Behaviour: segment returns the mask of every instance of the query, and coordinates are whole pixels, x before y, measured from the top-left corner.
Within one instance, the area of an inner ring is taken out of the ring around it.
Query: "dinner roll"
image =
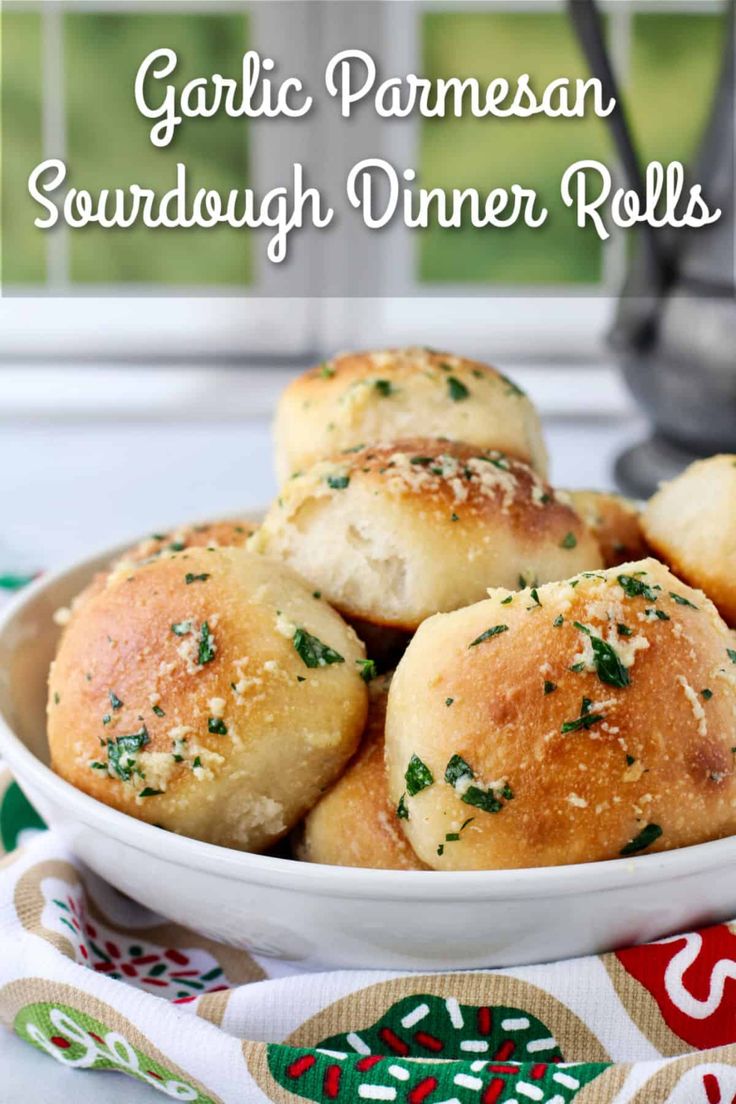
[[[563,503],[529,466],[498,451],[445,441],[415,439],[345,452],[289,480],[248,546],[289,563],[345,615],[412,631],[432,612],[454,609],[480,599],[490,585],[514,586],[566,577],[580,569],[600,567],[602,561],[595,539],[570,506]]]
[[[496,589],[489,599],[462,610],[433,617],[421,626],[397,669],[390,692],[386,728],[386,752],[390,796],[409,841],[419,858],[436,869],[488,869],[543,866],[610,859],[710,840],[736,832],[734,757],[736,714],[736,655],[729,631],[703,593],[691,590],[657,561],[649,559],[516,593]]]
[[[128,574],[120,573],[79,608],[64,632],[49,678],[48,731],[52,765],[60,775],[87,793],[124,812],[188,836],[244,850],[261,850],[288,831],[339,773],[356,748],[367,712],[367,689],[361,675],[365,653],[353,631],[288,568],[238,548],[190,549],[151,560]]]
[[[296,856],[304,861],[333,865],[387,869],[422,869],[426,867],[416,857],[398,823],[394,807],[389,803],[384,758],[384,732],[387,696],[391,678],[390,674],[375,679],[369,684],[370,700],[367,726],[358,752],[342,776],[310,812],[295,837],[294,848]]]
[[[372,352],[342,354],[295,379],[280,397],[275,424],[276,468],[281,483],[293,473],[346,448],[412,437],[444,437],[467,442],[477,448],[497,448],[528,462],[545,476],[547,460],[539,419],[533,404],[517,386],[492,367],[478,362],[420,347]]]
[[[716,605],[727,622],[736,628],[736,454],[723,454],[693,463],[679,476],[662,486],[645,507],[642,519],[643,532],[654,551],[671,566],[676,573],[693,585],[702,588]]]
[[[97,572],[86,588],[74,598],[70,609],[59,610],[56,617],[60,624],[66,623],[71,615],[90,597],[104,588],[110,578],[114,579],[120,574],[126,575],[138,566],[156,557],[170,555],[195,547],[242,547],[258,526],[244,519],[225,519],[219,521],[200,523],[188,523],[168,532],[158,532],[145,537],[117,557],[106,570]]]
[[[633,502],[617,494],[587,490],[575,490],[566,492],[573,507],[592,531],[600,547],[605,566],[609,567],[646,557],[649,553],[641,531],[639,510]]]

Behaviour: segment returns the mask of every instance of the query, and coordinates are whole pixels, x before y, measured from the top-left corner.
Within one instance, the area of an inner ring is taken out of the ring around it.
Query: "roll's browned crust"
[[[694,586],[701,588],[714,602],[729,625],[736,628],[736,454],[721,454],[692,464],[680,475],[662,486],[645,507],[642,519],[643,531],[651,547],[675,572]]]
[[[497,448],[528,462],[544,476],[547,470],[547,459],[538,414],[529,399],[512,381],[488,365],[451,354],[417,347],[343,354],[312,369],[293,381],[280,398],[275,423],[276,465],[280,481],[344,449],[412,437],[445,438],[467,442],[477,448]]]
[[[287,482],[248,547],[290,564],[346,616],[410,631],[435,612],[454,609],[480,599],[490,585],[512,587],[566,577],[581,569],[601,566],[598,544],[576,513],[528,465],[501,452],[445,441],[416,439],[349,451],[322,462]]]
[[[417,856],[436,869],[497,869],[587,862],[698,843],[736,831],[735,733],[736,729],[736,655],[731,634],[706,596],[686,586],[657,561],[650,559],[517,593],[495,590],[487,601],[425,621],[414,638],[394,675],[388,707],[386,745],[390,798],[405,818],[400,821]]]
[[[590,528],[600,547],[605,568],[645,558],[649,553],[640,525],[640,512],[633,502],[617,494],[587,490],[575,490],[566,492],[573,507]]]
[[[131,815],[188,836],[244,850],[262,850],[289,830],[340,772],[356,748],[366,717],[367,693],[361,672],[365,651],[352,630],[288,568],[238,548],[189,548],[114,574],[102,589],[82,604],[66,628],[49,679],[48,732],[53,767],[63,777],[87,793]]]
[[[235,518],[201,523],[188,523],[166,532],[157,532],[144,537],[117,557],[106,570],[97,572],[88,586],[75,598],[69,611],[59,611],[61,624],[88,598],[103,589],[109,579],[114,578],[119,573],[128,574],[132,568],[156,558],[179,553],[191,548],[242,547],[258,527],[248,520]]]
[[[416,857],[398,823],[393,805],[389,802],[384,757],[384,736],[386,705],[391,676],[387,675],[373,680],[369,686],[370,700],[367,726],[359,750],[341,777],[309,813],[294,839],[295,856],[303,861],[334,865],[383,869],[426,869],[425,865]]]

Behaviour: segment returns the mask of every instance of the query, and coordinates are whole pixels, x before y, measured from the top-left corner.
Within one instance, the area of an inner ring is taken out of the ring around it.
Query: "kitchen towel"
[[[736,1098],[736,925],[725,924],[605,955],[543,965],[449,974],[413,974],[385,971],[306,972],[214,942],[156,916],[81,868],[55,832],[47,831],[6,769],[0,777],[0,837],[6,853],[0,869],[0,1020],[25,1040],[71,1068],[122,1070],[174,1100],[211,1104],[393,1101],[408,1104],[731,1104]]]

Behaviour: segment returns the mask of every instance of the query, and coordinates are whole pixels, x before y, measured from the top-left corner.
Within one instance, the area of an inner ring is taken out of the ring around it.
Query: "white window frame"
[[[256,231],[252,235],[254,278],[252,288],[237,286],[178,286],[162,297],[159,286],[139,284],[72,285],[69,278],[68,228],[62,224],[44,236],[47,250],[47,284],[41,293],[28,295],[24,289],[9,286],[0,300],[0,348],[4,357],[138,360],[257,360],[306,356],[319,346],[318,320],[308,298],[296,294],[314,261],[314,240],[304,233],[299,243],[299,262],[291,264],[287,275],[279,273],[279,296],[273,293],[273,267],[266,259]],[[313,33],[304,6],[290,13],[302,21],[286,43],[282,38],[276,0],[152,0],[36,0],[36,4],[23,3],[23,11],[36,6],[42,16],[42,51],[45,80],[42,103],[42,158],[66,157],[62,18],[67,13],[84,11],[125,12],[182,11],[241,14],[249,20],[254,47],[278,59],[282,72],[301,73],[312,84],[312,72],[304,72],[305,61],[312,57],[308,44]],[[266,164],[272,178],[301,157],[308,134],[298,121],[280,120],[278,136],[270,126],[250,122],[251,180],[257,190]]]
[[[290,363],[338,348],[415,342],[493,357],[590,362],[604,356],[603,337],[613,314],[616,287],[625,268],[623,241],[607,251],[605,287],[513,288],[477,284],[423,285],[415,278],[418,238],[397,222],[370,240],[360,237],[361,265],[369,264],[387,293],[381,297],[315,299],[267,295],[275,274],[255,236],[254,259],[258,296],[243,288],[177,288],[169,297],[152,294],[159,289],[137,285],[75,287],[61,298],[58,294],[65,277],[65,238],[47,234],[51,285],[46,295],[0,298],[0,347],[5,357],[192,361],[258,361],[275,357]],[[281,72],[299,73],[314,88],[322,87],[322,62],[344,45],[369,43],[387,74],[420,70],[420,16],[429,10],[540,10],[564,7],[564,0],[383,0],[379,10],[351,0],[310,0],[300,8],[302,25],[284,37],[279,12],[280,0],[124,0],[36,0],[44,18],[44,67],[50,77],[44,101],[44,156],[65,156],[62,96],[50,94],[63,86],[60,23],[62,12],[85,10],[128,11],[155,10],[248,11],[254,47],[277,58]],[[368,114],[349,136],[330,127],[328,111],[317,139],[335,177],[369,151],[401,167],[418,163],[420,119],[382,121]],[[257,189],[267,164],[269,179],[286,175],[315,129],[281,119],[278,134],[270,126],[251,122],[252,182]],[[356,252],[356,233],[346,221],[338,233],[324,236],[306,229],[299,234],[299,261],[290,275],[296,293],[311,265],[328,265],[348,283]],[[626,72],[631,17],[641,11],[719,11],[719,0],[601,0],[612,22],[612,49],[619,74]]]

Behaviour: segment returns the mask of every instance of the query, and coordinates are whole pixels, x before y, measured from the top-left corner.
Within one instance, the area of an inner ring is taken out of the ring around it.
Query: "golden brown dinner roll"
[[[394,806],[389,802],[384,757],[384,733],[386,704],[391,675],[375,678],[369,685],[370,701],[367,727],[359,750],[343,775],[309,813],[295,840],[295,853],[300,860],[333,865],[390,869],[424,869],[425,865],[417,859],[397,821]]]
[[[385,739],[390,796],[409,841],[419,858],[436,869],[487,869],[543,866],[609,859],[705,841],[735,832],[736,656],[729,631],[708,598],[679,581],[659,562],[649,559],[516,593],[498,590],[487,600],[457,612],[436,616],[423,623],[396,670],[389,697]]]
[[[500,452],[457,443],[416,439],[347,451],[289,480],[248,546],[288,563],[320,590],[324,597],[347,616],[410,630],[435,611],[455,609],[481,598],[489,585],[513,586],[565,577],[581,569],[599,567],[602,562],[596,541],[571,507],[563,503],[529,466]]]
[[[702,588],[716,605],[727,622],[736,628],[736,454],[723,454],[693,463],[681,475],[662,486],[645,507],[642,519],[644,534],[654,551],[679,575],[693,585]]]
[[[614,493],[585,490],[559,492],[561,498],[566,492],[573,507],[592,531],[600,547],[605,567],[610,567],[646,557],[649,553],[641,530],[639,510],[633,502]]]
[[[367,688],[361,676],[365,652],[352,630],[288,568],[238,548],[192,549],[153,559],[129,574],[119,574],[80,607],[64,632],[49,680],[48,728],[52,765],[57,772],[85,792],[127,813],[188,836],[244,850],[261,850],[289,830],[337,776],[356,748],[367,711]]]
[[[136,563],[144,562],[162,554],[182,552],[187,549],[197,547],[242,547],[258,526],[252,521],[237,519],[223,519],[210,522],[185,524],[165,533],[155,533],[143,539],[121,556],[121,560]]]
[[[71,615],[90,597],[103,589],[109,578],[116,578],[118,574],[128,574],[136,567],[154,558],[180,552],[192,547],[242,547],[258,526],[244,519],[225,519],[219,521],[200,523],[188,523],[168,532],[155,533],[143,538],[116,558],[105,571],[98,571],[86,588],[74,598],[70,608],[57,611],[57,621],[62,625],[67,623]]]
[[[280,481],[346,448],[413,437],[443,437],[467,442],[477,448],[497,448],[528,462],[544,476],[548,463],[539,420],[533,404],[515,384],[493,368],[478,362],[421,347],[339,355],[295,379],[280,397],[275,424],[276,464]]]

